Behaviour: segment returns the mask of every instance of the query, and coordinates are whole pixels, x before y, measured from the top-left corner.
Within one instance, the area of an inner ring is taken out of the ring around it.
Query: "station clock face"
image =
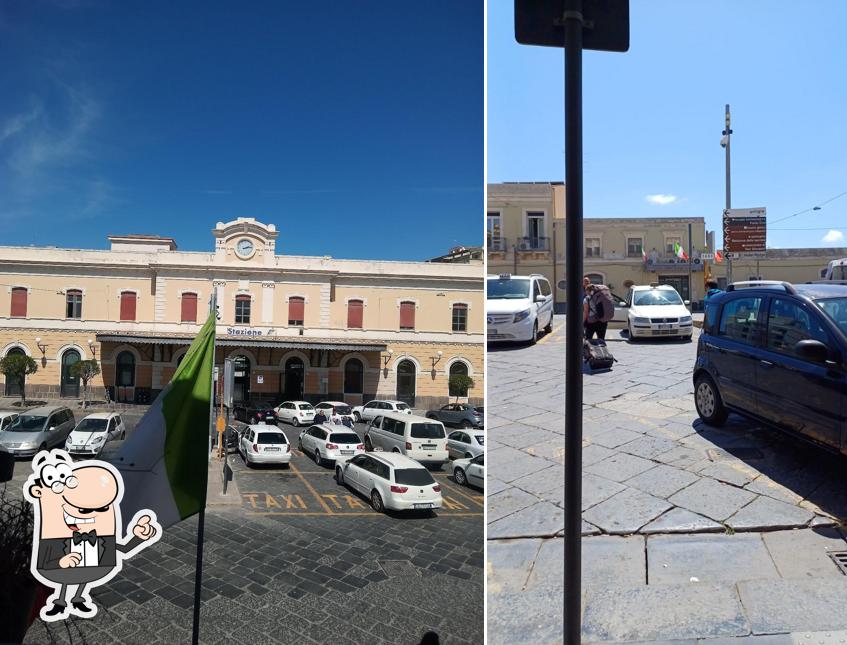
[[[243,258],[248,258],[253,255],[254,249],[254,245],[251,239],[245,238],[241,238],[237,243],[235,248],[237,255]]]

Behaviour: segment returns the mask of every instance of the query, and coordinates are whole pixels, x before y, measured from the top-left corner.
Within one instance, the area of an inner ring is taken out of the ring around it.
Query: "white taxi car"
[[[291,460],[291,447],[284,432],[275,426],[261,424],[247,426],[240,435],[239,452],[247,465],[275,463],[281,464],[284,468],[288,468]]]
[[[678,292],[672,286],[654,283],[646,286],[631,286],[626,299],[627,319],[627,326],[630,342],[639,338],[656,337],[679,337],[691,339],[693,331],[692,313],[687,309],[688,301],[683,301]]]
[[[354,418],[357,423],[371,421],[376,417],[388,411],[400,412],[408,414],[412,414],[412,410],[408,404],[404,402],[395,400],[374,400],[362,405],[353,407],[352,409]]]
[[[126,426],[118,413],[93,413],[83,418],[74,428],[68,436],[65,445],[65,450],[72,454],[96,456],[100,454],[108,441],[114,439],[124,439],[126,435]]]
[[[323,466],[330,462],[341,462],[365,451],[364,445],[357,434],[352,430],[345,427],[330,423],[325,423],[312,426],[301,433],[298,440],[300,450],[306,455],[312,457],[318,466]]]
[[[441,508],[443,501],[440,487],[426,468],[416,461],[401,454],[393,453],[376,452],[358,455],[343,463],[336,465],[335,476],[337,484],[349,486],[369,499],[374,510],[381,513],[386,509],[398,511],[411,510],[432,510]]]
[[[282,403],[274,409],[277,420],[292,424],[295,428],[301,425],[307,425],[313,422],[316,412],[313,406],[309,403],[305,401],[287,401]]]
[[[454,479],[458,484],[472,486],[483,489],[485,477],[484,454],[480,454],[473,458],[460,459],[453,462],[453,473]]]
[[[552,332],[553,310],[553,300],[551,286],[545,277],[539,274],[524,276],[504,274],[497,276],[488,275],[486,283],[486,305],[487,341],[528,341],[534,345],[542,329],[547,333]]]

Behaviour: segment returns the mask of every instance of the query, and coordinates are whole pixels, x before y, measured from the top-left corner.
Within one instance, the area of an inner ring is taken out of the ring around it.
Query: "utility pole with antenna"
[[[721,145],[725,150],[725,208],[723,220],[724,241],[723,239],[724,252],[727,264],[727,282],[729,285],[732,281],[732,262],[731,253],[727,253],[727,234],[728,230],[727,221],[728,212],[731,208],[731,184],[730,161],[730,141],[732,132],[731,128],[730,109],[729,103],[725,105],[725,128],[722,133]]]

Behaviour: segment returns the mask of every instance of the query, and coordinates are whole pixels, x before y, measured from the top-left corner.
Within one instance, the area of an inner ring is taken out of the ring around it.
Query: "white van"
[[[538,273],[525,276],[515,276],[508,274],[502,274],[498,276],[487,276],[486,299],[487,341],[527,341],[534,344],[538,338],[540,329],[549,334],[552,330],[553,312],[553,299],[551,287],[546,278]]]
[[[450,459],[447,447],[447,434],[443,425],[440,421],[420,416],[411,415],[400,412],[388,412],[375,418],[368,426],[364,438],[365,449],[370,452],[378,448],[387,452],[401,453],[423,464],[440,467]]]

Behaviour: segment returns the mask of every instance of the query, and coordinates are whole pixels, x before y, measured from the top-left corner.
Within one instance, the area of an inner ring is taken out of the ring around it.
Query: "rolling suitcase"
[[[610,369],[616,360],[608,349],[605,343],[601,341],[592,341],[584,340],[584,359],[592,370],[606,369]]]

